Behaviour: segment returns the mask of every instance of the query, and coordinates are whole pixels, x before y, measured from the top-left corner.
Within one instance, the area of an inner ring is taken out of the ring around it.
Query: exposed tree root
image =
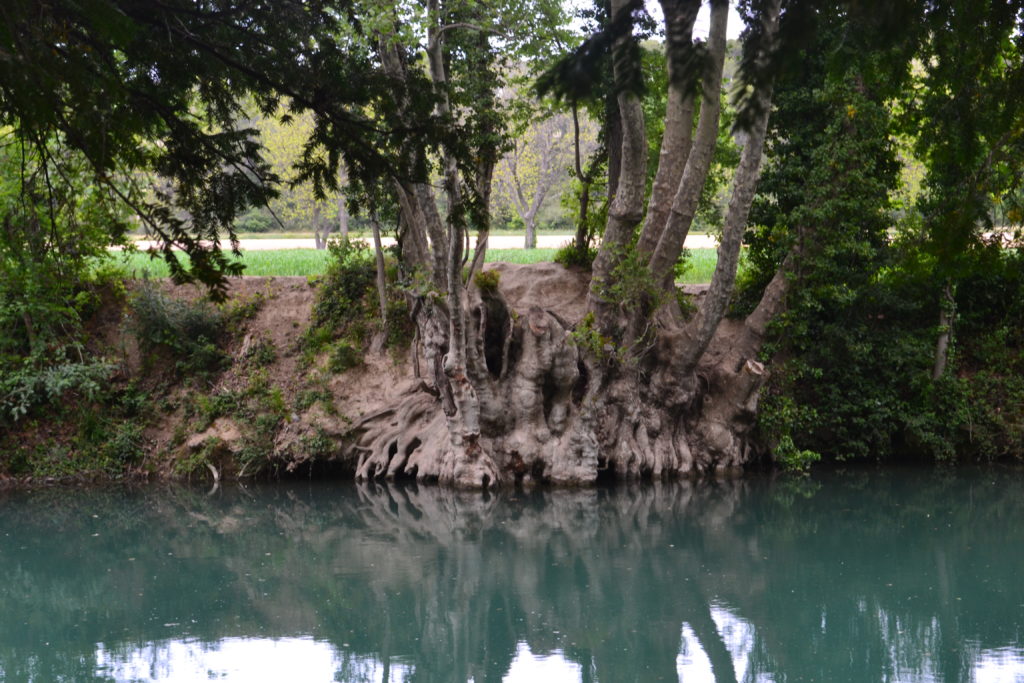
[[[700,366],[685,375],[666,354],[677,344],[681,328],[668,317],[659,322],[659,342],[652,345],[642,364],[609,359],[577,346],[570,323],[536,305],[515,314],[500,293],[471,291],[468,296],[466,378],[445,373],[444,318],[436,309],[428,319],[419,321],[425,365],[436,370],[395,404],[362,419],[353,429],[351,450],[356,460],[356,477],[361,480],[410,478],[476,488],[515,483],[547,482],[568,485],[589,484],[601,477],[630,480],[667,478],[725,472],[749,463],[757,451],[751,444],[759,391],[768,373],[754,358],[762,332],[734,322],[723,325]],[[459,407],[473,405],[479,413],[458,419]]]

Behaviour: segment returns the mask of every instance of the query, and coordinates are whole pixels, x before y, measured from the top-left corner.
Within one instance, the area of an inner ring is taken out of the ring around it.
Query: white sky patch
[[[694,29],[694,35],[701,38],[706,38],[710,29],[710,4],[705,2],[702,5],[697,17]],[[727,25],[727,39],[738,39],[745,26],[737,11],[735,4],[730,3],[729,14]],[[661,21],[660,5],[656,2],[652,3],[648,2],[648,11],[652,11],[650,5],[654,5],[658,12],[657,17]]]
[[[706,38],[710,28],[710,6],[708,2],[703,2],[695,23],[694,36],[700,38]],[[737,39],[745,27],[743,22],[737,11],[734,4],[730,2],[730,8],[727,29],[727,39]],[[645,0],[646,11],[658,22],[659,27],[663,26],[663,16],[659,0]],[[565,7],[569,8],[570,13],[574,12],[577,8],[592,7],[592,0],[566,0]],[[574,20],[572,24],[576,30],[580,29],[579,22]]]
[[[737,681],[755,681],[759,683],[771,683],[772,677],[764,673],[748,671],[754,640],[754,626],[727,608],[712,605],[710,610],[712,619],[721,638],[732,659]],[[715,678],[710,661],[691,627],[685,622],[681,629],[681,642],[680,651],[676,659],[676,669],[680,680],[689,683],[715,683]]]

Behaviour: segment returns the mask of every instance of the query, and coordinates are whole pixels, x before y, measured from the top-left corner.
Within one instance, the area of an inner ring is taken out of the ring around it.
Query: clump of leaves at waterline
[[[385,260],[385,272],[386,324],[382,319],[376,287],[376,266],[373,252],[364,244],[346,241],[332,241],[328,246],[331,258],[325,275],[317,281],[318,288],[311,324],[304,339],[306,361],[311,363],[317,354],[327,351],[329,370],[340,372],[362,363],[363,355],[378,334],[383,346],[394,350],[401,350],[407,347],[414,334],[405,293],[399,281],[399,273],[396,261],[388,254]]]

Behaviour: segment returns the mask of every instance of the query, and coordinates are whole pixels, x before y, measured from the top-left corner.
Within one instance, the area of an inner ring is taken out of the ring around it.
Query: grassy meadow
[[[257,250],[243,251],[241,259],[245,266],[245,274],[252,276],[317,276],[324,273],[330,256],[327,250],[299,249],[281,250]],[[160,258],[152,259],[145,253],[130,253],[122,255],[115,253],[112,257],[115,262],[123,265],[132,277],[160,278],[168,276],[168,267]],[[716,249],[694,249],[690,251],[689,266],[679,280],[680,284],[696,284],[710,282],[717,259]],[[488,249],[486,261],[527,264],[553,260],[556,250],[552,248],[540,248],[532,250],[512,249]]]

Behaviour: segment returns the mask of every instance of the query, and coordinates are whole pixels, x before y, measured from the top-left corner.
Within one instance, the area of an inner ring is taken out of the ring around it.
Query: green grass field
[[[242,260],[246,266],[244,274],[252,276],[316,276],[324,273],[330,254],[326,250],[292,249],[292,250],[243,251]],[[141,253],[111,255],[115,262],[123,265],[132,277],[144,277],[159,278],[168,276],[168,268],[161,259],[150,259],[148,255]],[[689,267],[679,281],[682,284],[696,284],[710,282],[718,256],[714,249],[695,249],[690,251]],[[524,264],[551,261],[557,249],[538,249],[531,250],[513,249],[488,249],[487,262],[503,262]]]

